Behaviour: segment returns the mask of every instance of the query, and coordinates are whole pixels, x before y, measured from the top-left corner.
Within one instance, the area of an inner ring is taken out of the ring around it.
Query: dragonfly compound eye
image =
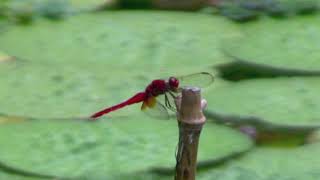
[[[169,83],[170,87],[174,88],[178,88],[179,84],[179,80],[178,79],[174,77],[170,77],[169,79]]]

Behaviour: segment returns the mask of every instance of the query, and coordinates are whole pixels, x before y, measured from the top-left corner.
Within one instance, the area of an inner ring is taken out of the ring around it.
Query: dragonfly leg
[[[169,106],[168,103],[169,105],[169,101],[167,95],[167,94],[165,94],[165,106],[168,107]]]
[[[172,104],[170,102],[167,94],[165,94],[165,103],[166,107],[172,111],[172,112],[176,112],[176,110],[174,106],[172,106]]]
[[[169,94],[175,99],[178,97],[170,91],[169,90]]]

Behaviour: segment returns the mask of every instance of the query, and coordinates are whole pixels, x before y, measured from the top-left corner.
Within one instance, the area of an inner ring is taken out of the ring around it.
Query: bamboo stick
[[[178,97],[176,100],[177,111],[178,111],[177,117],[179,129],[179,135],[178,150],[176,156],[176,165],[175,180],[194,180],[196,176],[197,157],[198,145],[202,127],[205,123],[206,119],[202,112],[206,105],[206,101],[201,99],[201,92],[200,88],[189,87],[183,89],[182,93],[182,97]]]

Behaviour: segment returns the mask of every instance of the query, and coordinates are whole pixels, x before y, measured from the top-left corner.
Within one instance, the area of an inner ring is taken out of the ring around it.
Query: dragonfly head
[[[178,89],[179,85],[179,80],[178,79],[174,77],[170,77],[168,81],[170,89],[174,91]]]

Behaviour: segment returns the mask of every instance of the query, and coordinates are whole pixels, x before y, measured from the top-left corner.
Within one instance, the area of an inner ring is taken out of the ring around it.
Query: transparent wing
[[[172,113],[176,113],[177,112],[175,104],[175,96],[177,96],[177,93],[174,93],[170,91],[166,93],[165,93],[162,95],[157,96],[156,99],[158,103],[159,103],[166,108],[170,115],[171,115],[171,111]]]
[[[165,106],[173,112],[175,113],[177,112],[176,108],[175,101],[176,94],[172,93],[173,92],[169,92],[164,95]]]
[[[167,109],[161,102],[157,101],[155,97],[151,97],[146,101],[142,103],[141,109],[144,113],[150,117],[157,119],[166,120],[170,118],[170,116]]]
[[[177,78],[179,81],[179,86],[181,87],[192,86],[196,87],[203,88],[210,86],[214,81],[214,76],[211,74],[207,72],[199,72],[201,73],[196,73],[184,76],[178,77]]]

